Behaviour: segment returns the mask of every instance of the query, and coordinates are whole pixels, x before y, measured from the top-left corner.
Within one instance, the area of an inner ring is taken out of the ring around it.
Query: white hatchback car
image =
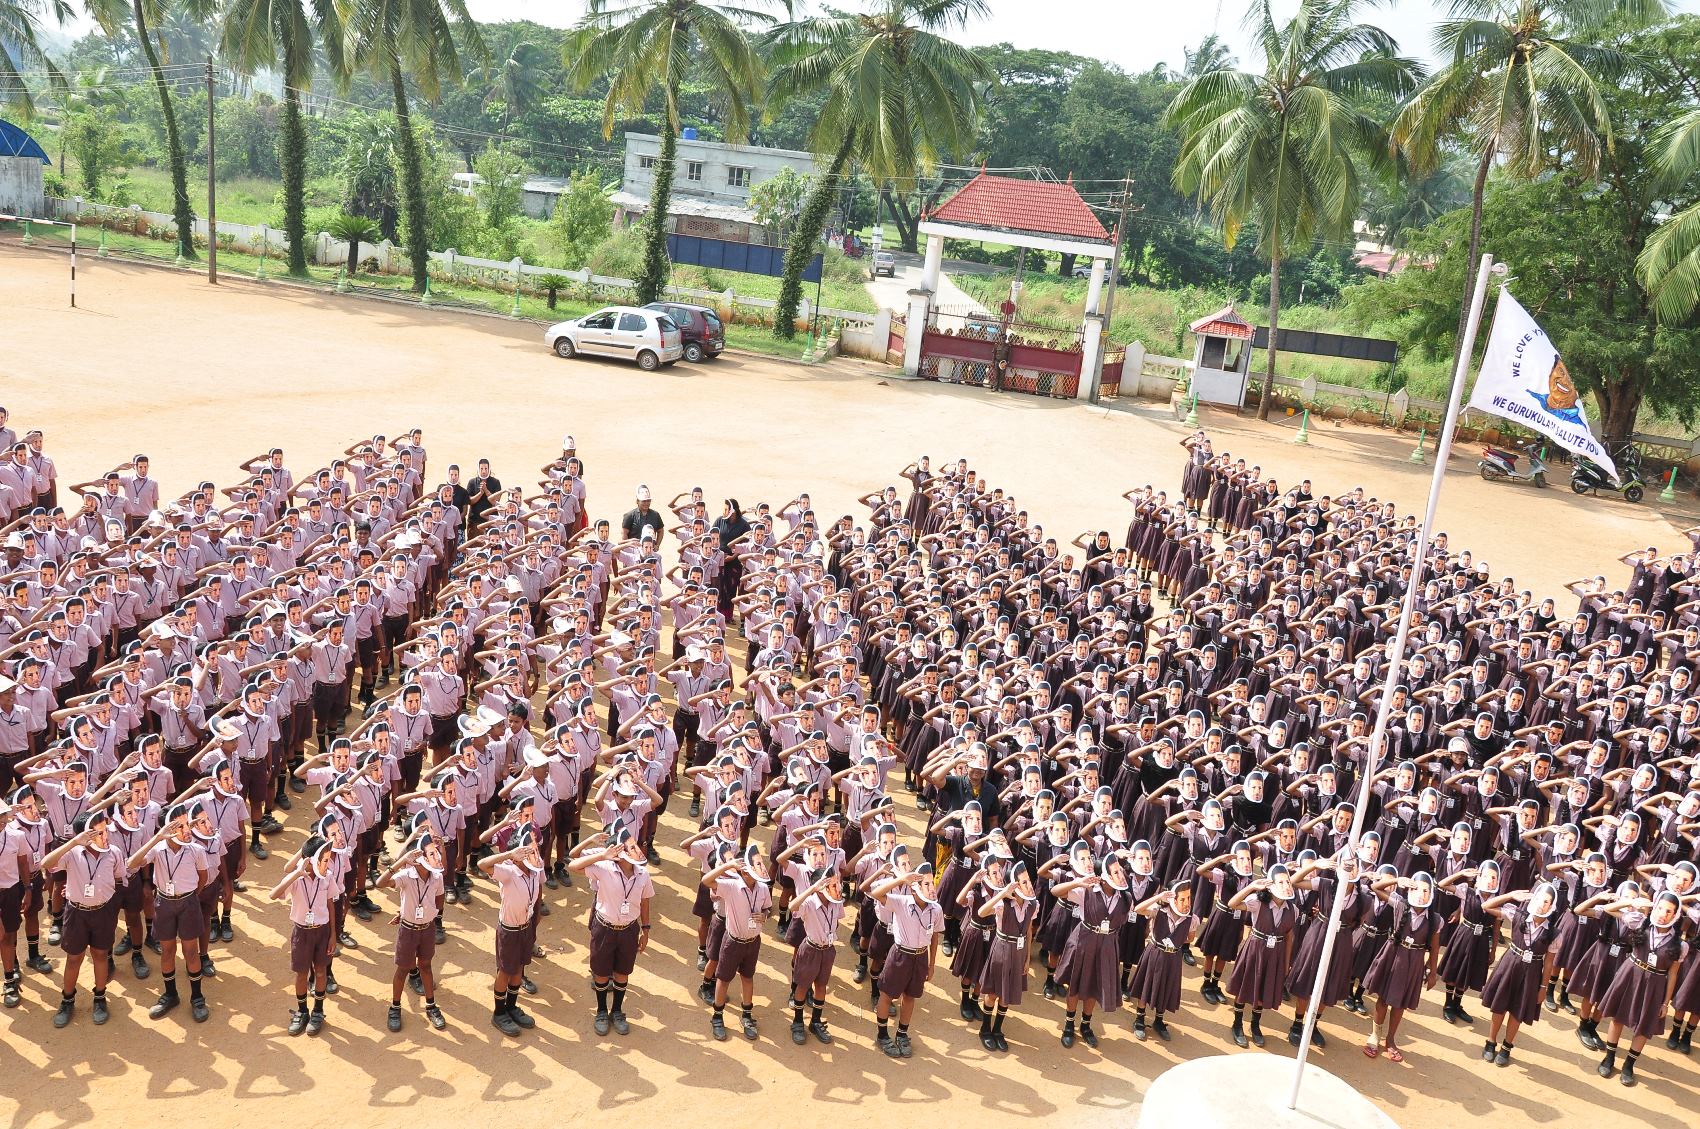
[[[545,334],[545,342],[559,357],[570,358],[578,354],[605,356],[635,361],[644,371],[654,371],[663,364],[672,365],[683,356],[682,336],[679,328],[666,315],[653,310],[624,306],[614,306],[599,310],[580,319],[558,323],[549,327]]]

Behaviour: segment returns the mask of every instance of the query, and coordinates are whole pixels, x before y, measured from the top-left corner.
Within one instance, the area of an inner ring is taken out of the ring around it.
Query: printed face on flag
[[[1469,402],[1470,408],[1499,416],[1548,436],[1562,446],[1599,464],[1616,478],[1615,466],[1589,428],[1584,401],[1555,346],[1529,313],[1502,287],[1499,294],[1491,336]]]

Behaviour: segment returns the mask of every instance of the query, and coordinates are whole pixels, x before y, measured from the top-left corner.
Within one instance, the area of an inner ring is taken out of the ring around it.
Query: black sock
[[[811,1008],[811,1023],[817,1023],[821,1022],[823,1010],[823,1003],[810,997],[810,1001]]]
[[[1136,1023],[1143,1024],[1146,1016],[1146,1007],[1139,1007],[1136,1009],[1135,1020]]]
[[[716,1004],[713,1008],[713,1015],[715,1019],[723,1021],[725,1006],[724,1004]]]
[[[992,1014],[988,1011],[982,1010],[980,1033],[984,1037],[992,1032]]]
[[[199,1000],[203,998],[201,978],[201,974],[197,971],[188,974],[190,986],[191,1000]]]
[[[171,995],[177,995],[177,985],[175,971],[171,972],[162,972],[162,976],[164,988],[164,994]]]
[[[493,1017],[500,1018],[506,1011],[508,994],[505,990],[496,992],[494,994]]]
[[[250,848],[260,847],[260,833],[257,829],[251,830]]]
[[[30,960],[38,959],[40,955],[39,946],[39,936],[26,938],[27,944],[27,953]]]
[[[878,1038],[882,1040],[889,1038],[889,1019],[877,1019]]]
[[[593,989],[597,1003],[597,1014],[607,1013],[608,1007],[608,1001],[609,987],[607,981],[599,982],[593,981]]]
[[[425,1003],[428,1008],[435,1007],[434,994],[425,997]]]
[[[701,980],[701,985],[711,991],[714,991],[714,979],[706,977]]]
[[[396,1009],[400,1009],[401,1000],[398,994],[392,993],[392,1001],[390,1006]]]
[[[992,1029],[994,1033],[1001,1033],[1004,1019],[1007,1014],[1008,1009],[1000,1004],[997,1009],[996,1013],[996,1017],[993,1022]],[[1090,1016],[1083,1021],[1082,1030],[1089,1028],[1090,1024]]]
[[[1626,1069],[1632,1067],[1637,1060],[1640,1052],[1631,1051],[1624,1057],[1623,1066]]]
[[[1073,1028],[1076,1018],[1076,1012],[1072,1009],[1068,1009],[1065,1015],[1065,1027],[1069,1028]]]
[[[909,1031],[909,1025],[900,1022],[897,1031],[897,1036],[900,1038],[907,1038]]]
[[[1244,1012],[1244,1003],[1236,1003],[1232,1005],[1232,1009],[1235,1025],[1243,1024]]]
[[[748,1021],[752,1019],[753,1004],[743,1004],[741,1007],[741,1017],[744,1021]]]
[[[314,995],[313,1012],[316,1014],[323,1014],[324,1009],[325,993],[322,991],[315,990]]]
[[[307,995],[304,993],[298,993],[296,996],[297,1010],[304,1015],[308,1012],[307,1003]]]
[[[1512,1039],[1508,1038],[1502,1042],[1503,1049],[1508,1052],[1513,1049]]]
[[[623,1013],[623,1005],[627,990],[626,986],[617,982],[612,987],[612,1010],[617,1013]]]

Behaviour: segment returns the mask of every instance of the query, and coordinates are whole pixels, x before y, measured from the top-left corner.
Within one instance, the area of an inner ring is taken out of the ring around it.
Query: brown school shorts
[[[313,971],[329,963],[333,928],[327,923],[310,927],[297,924],[292,927],[290,944],[291,958],[291,970],[297,974]]]
[[[109,953],[113,947],[120,908],[119,900],[115,895],[100,907],[85,909],[67,901],[64,913],[60,946],[67,955],[79,955],[91,949],[96,952]]]
[[[153,930],[155,939],[161,942],[184,940],[199,941],[203,931],[204,919],[197,891],[170,898],[161,896],[156,898]]]

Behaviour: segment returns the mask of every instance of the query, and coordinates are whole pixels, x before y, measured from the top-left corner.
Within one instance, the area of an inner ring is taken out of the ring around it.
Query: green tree
[[[474,170],[479,179],[474,183],[474,195],[483,214],[484,222],[493,227],[505,226],[520,215],[526,173],[523,160],[512,149],[490,142],[474,163]]]
[[[1497,161],[1508,176],[1529,179],[1552,170],[1566,154],[1573,169],[1588,177],[1595,175],[1611,135],[1601,84],[1624,72],[1625,60],[1621,53],[1596,41],[1611,21],[1644,22],[1664,13],[1664,0],[1451,0],[1452,17],[1436,27],[1435,43],[1446,64],[1425,82],[1399,111],[1392,125],[1392,142],[1419,175],[1440,165],[1449,147],[1466,136],[1475,158],[1467,261],[1475,262],[1479,253],[1484,192],[1490,172]],[[1475,272],[1466,270],[1453,353],[1461,350],[1475,283]]]
[[[484,53],[482,36],[466,10],[465,0],[336,0],[346,33],[350,63],[389,83],[395,118],[406,240],[414,291],[422,293],[427,285],[431,229],[428,211],[425,161],[412,124],[405,79],[410,79],[426,101],[436,101],[444,85],[458,82],[462,74],[462,59],[455,32],[475,56]]]
[[[332,238],[348,244],[347,273],[351,277],[359,272],[359,250],[362,244],[375,244],[382,237],[378,225],[368,217],[343,212],[332,219],[327,229]]]
[[[92,198],[100,198],[106,175],[122,163],[124,150],[121,132],[105,108],[90,106],[78,110],[69,117],[62,128],[61,142],[64,148],[69,150],[76,162],[80,183],[84,194]]]
[[[995,80],[995,73],[985,60],[952,38],[966,23],[987,13],[986,0],[878,0],[866,15],[827,15],[780,25],[767,36],[774,62],[769,97],[778,102],[796,94],[823,90],[827,93],[808,139],[812,150],[827,159],[809,194],[789,239],[774,325],[776,336],[791,338],[802,294],[802,274],[818,250],[825,221],[851,155],[876,184],[906,183],[935,168],[942,157],[965,155],[974,143],[982,88]]]
[[[750,193],[749,202],[758,223],[784,238],[799,214],[808,195],[813,178],[801,174],[789,166],[784,166],[773,176],[754,186]]]
[[[608,237],[615,210],[609,192],[593,169],[573,173],[566,191],[559,198],[550,222],[555,241],[561,252],[561,265],[570,270],[582,269],[597,246]]]
[[[661,97],[661,154],[655,165],[648,213],[644,220],[645,258],[636,285],[638,304],[653,302],[664,294],[669,271],[666,249],[668,212],[681,116],[680,94],[689,79],[702,80],[711,92],[730,140],[741,141],[749,135],[749,100],[761,87],[761,62],[746,35],[746,26],[771,19],[746,7],[695,0],[633,0],[616,7],[616,0],[589,0],[587,10],[562,49],[568,79],[581,93],[600,80],[607,81],[602,124],[603,139],[610,138],[618,116],[640,117],[652,95]]]
[[[63,23],[70,15],[68,0],[0,0],[0,110],[27,122],[35,110],[31,83],[24,78],[27,72],[46,73],[52,86],[62,91],[66,89],[66,78],[43,50],[38,37],[38,25],[45,14],[51,14],[57,23]]]
[[[187,178],[187,159],[174,108],[171,86],[162,67],[153,26],[163,22],[167,12],[169,0],[85,0],[89,14],[107,35],[116,36],[127,25],[139,46],[151,74],[162,117],[173,192],[173,213],[178,254],[187,259],[197,258],[193,236],[194,213],[190,203]],[[210,7],[208,0],[191,0],[199,7]]]
[[[1672,215],[1649,240],[1638,262],[1638,276],[1648,288],[1660,316],[1667,322],[1679,323],[1690,319],[1700,301],[1700,201]],[[1661,131],[1652,154],[1661,189],[1670,190],[1700,171],[1700,109],[1692,109],[1673,120]]]
[[[334,0],[226,0],[223,12],[221,47],[223,54],[239,71],[249,74],[261,68],[277,71],[283,83],[283,115],[277,134],[278,162],[283,182],[284,230],[288,245],[287,270],[293,277],[307,277],[307,242],[305,197],[307,146],[300,92],[311,85],[314,68],[314,46],[319,45],[333,74],[344,75],[347,69],[340,13]]]
[[[1184,192],[1198,195],[1223,227],[1226,243],[1232,246],[1245,222],[1256,220],[1261,236],[1259,247],[1271,266],[1270,343],[1258,414],[1266,420],[1271,409],[1281,292],[1280,265],[1292,250],[1308,247],[1315,237],[1349,233],[1360,195],[1358,160],[1376,161],[1386,153],[1381,128],[1359,108],[1360,99],[1373,94],[1403,94],[1415,84],[1416,64],[1397,56],[1394,41],[1380,28],[1355,22],[1355,0],[1304,0],[1291,22],[1277,26],[1267,0],[1260,0],[1247,20],[1264,57],[1262,74],[1226,69],[1208,72],[1187,82],[1167,111],[1182,138],[1174,183]]]

